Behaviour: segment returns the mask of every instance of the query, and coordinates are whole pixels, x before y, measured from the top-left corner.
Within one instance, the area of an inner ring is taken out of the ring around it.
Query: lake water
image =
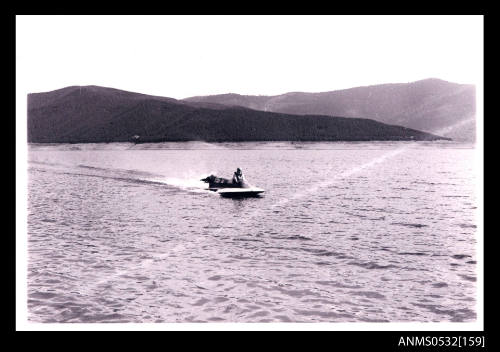
[[[474,154],[473,146],[448,142],[304,143],[232,143],[210,144],[193,142],[152,144],[31,145],[29,149],[28,182],[28,300],[29,320],[35,322],[447,322],[476,320],[476,212]],[[206,190],[201,178],[211,174],[230,178],[237,167],[241,168],[248,182],[267,191],[260,198],[228,199]]]

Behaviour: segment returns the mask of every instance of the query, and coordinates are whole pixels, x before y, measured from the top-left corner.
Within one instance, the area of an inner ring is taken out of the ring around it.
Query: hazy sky
[[[483,16],[17,16],[16,65],[18,87],[23,92],[49,91],[71,85],[99,85],[150,94],[180,98],[196,95],[228,93],[275,95],[291,91],[320,92],[381,83],[408,82],[431,77],[462,83],[482,84],[483,64]]]

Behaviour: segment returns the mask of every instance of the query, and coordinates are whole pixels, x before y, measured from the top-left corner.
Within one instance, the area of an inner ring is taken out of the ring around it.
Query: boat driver
[[[240,168],[237,168],[236,172],[234,172],[232,181],[235,183],[241,184],[243,181],[243,176],[242,172]]]

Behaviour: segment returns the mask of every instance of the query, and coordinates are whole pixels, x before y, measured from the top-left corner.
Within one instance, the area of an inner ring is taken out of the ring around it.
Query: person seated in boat
[[[234,182],[232,183],[242,184],[244,180],[242,172],[240,168],[237,168],[236,172],[234,172],[232,181]]]

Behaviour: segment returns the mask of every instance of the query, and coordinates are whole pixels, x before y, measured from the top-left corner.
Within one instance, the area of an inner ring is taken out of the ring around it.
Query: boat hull
[[[234,198],[255,197],[260,197],[261,194],[264,193],[264,190],[257,188],[240,188],[236,189],[221,189],[217,191],[222,197],[229,198]]]

